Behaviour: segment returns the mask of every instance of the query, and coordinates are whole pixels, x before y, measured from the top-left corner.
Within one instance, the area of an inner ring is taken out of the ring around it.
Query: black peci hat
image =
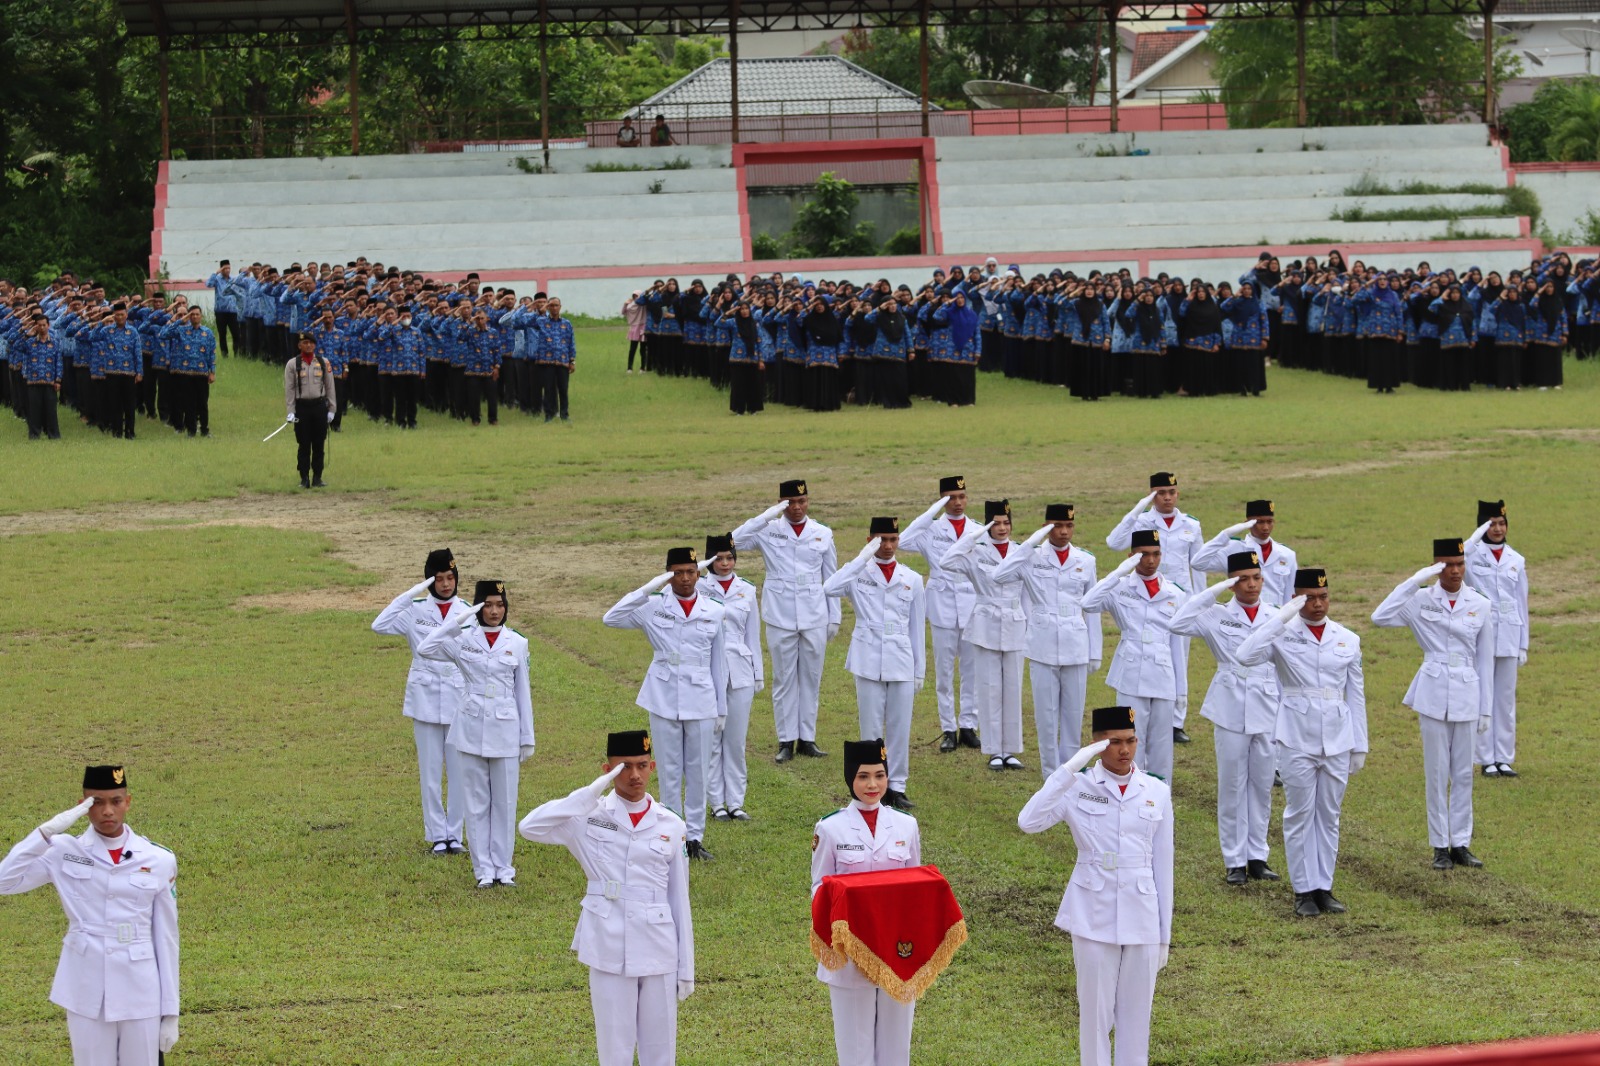
[[[668,549],[666,556],[666,567],[670,569],[675,566],[687,564],[697,564],[699,560],[694,548],[690,546],[682,546]]]
[[[1152,529],[1136,530],[1131,534],[1130,547],[1135,549],[1145,547],[1160,547],[1160,540],[1159,531]]]
[[[1075,521],[1075,508],[1073,504],[1067,503],[1055,503],[1046,505],[1044,519],[1047,522]]]
[[[127,779],[124,767],[117,765],[92,765],[85,768],[83,779],[82,788],[88,790],[113,790],[127,787]]]
[[[997,517],[1004,516],[1010,519],[1011,511],[1008,498],[999,500],[985,500],[985,522],[991,521]]]
[[[1464,547],[1462,539],[1458,537],[1450,537],[1446,538],[1436,538],[1433,542],[1433,557],[1438,558],[1446,558],[1464,555]]]
[[[731,532],[720,535],[707,535],[705,542],[705,558],[712,558],[724,552],[731,553],[736,559],[737,555]]]
[[[843,757],[845,781],[848,791],[854,796],[853,787],[854,778],[861,765],[887,765],[886,747],[882,738],[870,740],[858,741],[845,741],[844,746]]]
[[[955,476],[941,477],[939,484],[939,492],[942,494],[958,491],[965,491],[966,488],[964,476]]]
[[[424,576],[430,579],[439,573],[446,571],[455,572],[459,577],[459,572],[453,559],[453,555],[449,547],[430,551],[425,561]]]
[[[1316,567],[1314,568],[1300,568],[1296,570],[1294,585],[1295,590],[1315,590],[1328,588],[1328,582],[1325,568]]]
[[[506,594],[505,583],[499,580],[480,580],[476,582],[473,602],[474,606],[485,602],[488,597],[492,595],[500,596],[509,609],[509,600]]]
[[[1149,479],[1149,487],[1153,489],[1164,488],[1176,488],[1178,483],[1176,475],[1165,471],[1152,474]]]
[[[780,482],[778,493],[779,499],[789,499],[808,495],[806,481],[798,479]]]
[[[608,757],[633,757],[651,754],[651,744],[648,732],[644,730],[634,730],[608,733],[606,753]]]
[[[1275,517],[1274,503],[1270,500],[1256,500],[1247,502],[1244,516],[1248,519]]]
[[[1478,500],[1478,508],[1477,523],[1481,525],[1496,518],[1507,518],[1505,501],[1490,501]]]
[[[1135,718],[1133,709],[1126,706],[1097,707],[1092,711],[1091,722],[1091,733],[1096,734],[1109,731],[1131,729],[1135,729]]]
[[[1260,568],[1261,562],[1259,553],[1252,551],[1230,553],[1227,558],[1227,571],[1230,575],[1241,571]]]
[[[869,535],[873,536],[888,535],[898,535],[898,517],[890,516],[880,516],[871,518],[869,530]]]

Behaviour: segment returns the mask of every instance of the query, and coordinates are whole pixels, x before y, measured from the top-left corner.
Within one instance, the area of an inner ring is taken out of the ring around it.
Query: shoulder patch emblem
[[[811,850],[814,852],[818,848],[820,841],[820,835],[814,833],[811,845]]]

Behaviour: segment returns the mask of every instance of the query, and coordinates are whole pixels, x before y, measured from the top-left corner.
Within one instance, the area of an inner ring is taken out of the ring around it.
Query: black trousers
[[[473,425],[480,424],[481,403],[486,401],[488,410],[488,418],[491,424],[498,422],[498,385],[495,379],[486,375],[468,375],[463,372],[463,412]]]
[[[133,374],[107,374],[100,384],[104,426],[109,428],[117,437],[135,437],[135,422],[138,394],[138,385]]]
[[[541,377],[541,392],[542,408],[547,422],[558,414],[564,420],[568,418],[568,392],[570,372],[564,364],[537,364]],[[493,408],[489,417],[494,418]]]
[[[399,376],[391,373],[379,373],[378,378],[378,386],[379,396],[378,405],[379,415],[386,424],[394,421],[396,385]]]
[[[415,428],[418,408],[418,395],[422,380],[418,375],[401,373],[387,376],[385,380],[392,391],[393,399],[393,419],[395,424],[404,428]]]
[[[156,417],[156,377],[153,365],[153,352],[147,348],[142,354],[143,378],[139,385],[137,408],[139,413],[151,418]]]
[[[264,356],[261,342],[262,332],[262,323],[259,318],[247,317],[243,320],[243,330],[244,350],[245,354],[259,358]]]
[[[755,413],[764,410],[765,373],[756,362],[730,362],[728,366],[730,409],[735,414]]]
[[[239,320],[236,312],[215,311],[215,317],[218,348],[221,355],[228,356],[239,349],[240,333]]]
[[[517,406],[526,414],[531,416],[539,414],[542,409],[543,377],[542,366],[529,359],[523,359],[519,361],[517,380]]]
[[[334,420],[331,424],[331,428],[336,432],[340,430],[343,418],[348,410],[349,398],[349,376],[348,369],[345,374],[335,378],[336,411]]]
[[[325,402],[318,400],[301,400],[296,402],[295,411],[297,420],[294,425],[297,444],[297,470],[302,478],[309,476],[320,479],[324,469],[325,447],[328,431],[327,409]]]
[[[174,428],[194,436],[198,430],[209,431],[209,398],[210,384],[205,375],[169,373],[166,378],[166,389],[171,392],[172,422]]]
[[[52,439],[60,439],[60,434],[57,416],[57,398],[55,386],[50,385],[26,385],[26,415],[29,439],[37,439],[42,435]]]
[[[446,413],[450,410],[449,395],[450,367],[447,360],[429,358],[426,362],[425,403],[428,408],[440,413]]]

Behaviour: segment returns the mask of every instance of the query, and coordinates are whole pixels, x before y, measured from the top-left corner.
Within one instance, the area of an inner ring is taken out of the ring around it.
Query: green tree
[[[929,41],[929,98],[944,107],[968,108],[962,85],[975,79],[1021,82],[1049,91],[1062,91],[1087,98],[1094,75],[1094,29],[1090,23],[1055,24],[1036,16],[1021,25],[966,22],[933,32]],[[856,29],[844,37],[843,56],[871,72],[914,93],[920,92],[920,30],[881,26],[868,30]]]
[[[818,179],[811,197],[797,214],[795,223],[789,235],[789,243],[792,254],[806,258],[857,256],[870,256],[878,253],[874,224],[870,222],[852,223],[853,212],[859,203],[859,196],[850,182],[839,178],[831,172],[825,172]]]
[[[1573,84],[1556,102],[1551,120],[1551,129],[1547,142],[1547,151],[1552,159],[1567,162],[1600,160],[1600,82],[1587,78],[1582,83]]]

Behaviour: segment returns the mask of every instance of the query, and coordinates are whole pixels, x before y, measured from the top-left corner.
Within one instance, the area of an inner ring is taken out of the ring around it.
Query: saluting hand
[[[1465,543],[1465,548],[1470,548],[1482,542],[1488,531],[1493,520],[1482,523],[1472,534]]]
[[[863,548],[859,553],[857,557],[858,561],[865,561],[876,555],[881,545],[882,541],[882,537],[873,537]]]
[[[1420,586],[1440,574],[1446,566],[1443,562],[1437,562],[1418,571],[1409,579],[1411,583]]]
[[[1294,598],[1278,610],[1276,614],[1278,621],[1286,624],[1298,616],[1307,600],[1306,595],[1302,594]]]
[[[1254,520],[1248,520],[1243,522],[1232,525],[1222,531],[1227,537],[1231,538],[1236,537],[1252,528],[1254,524]]]
[[[1207,587],[1204,591],[1215,599],[1220,597],[1222,593],[1234,587],[1240,580],[1239,576],[1233,576],[1223,581],[1211,586]]]
[[[1139,554],[1127,556],[1115,569],[1111,575],[1118,577],[1125,576],[1133,571],[1139,562]]]
[[[64,832],[72,827],[77,821],[86,816],[93,804],[93,797],[86,797],[75,807],[54,816],[39,826],[39,830],[47,839],[57,833]]]
[[[1069,774],[1075,774],[1088,765],[1092,760],[1109,746],[1109,739],[1102,739],[1081,749],[1070,758],[1061,768]]]
[[[1023,545],[1027,547],[1032,547],[1036,546],[1044,540],[1049,534],[1053,528],[1053,524],[1046,524],[1038,529],[1026,539]]]
[[[596,797],[602,795],[605,791],[623,771],[626,767],[626,763],[618,762],[607,771],[592,782],[589,787]]]

